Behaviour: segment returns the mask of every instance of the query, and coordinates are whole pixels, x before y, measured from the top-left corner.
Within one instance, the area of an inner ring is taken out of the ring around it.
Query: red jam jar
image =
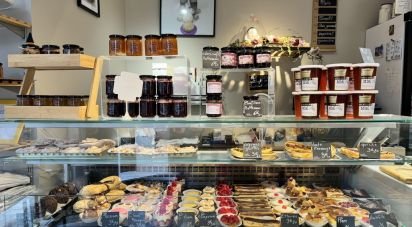
[[[157,115],[160,117],[171,117],[172,115],[172,101],[170,98],[164,97],[162,97],[158,99],[157,104]]]
[[[362,63],[360,64],[355,64],[351,67],[353,67],[354,85],[355,90],[373,90],[375,89],[377,68],[379,67],[379,63]]]
[[[334,91],[345,91],[349,90],[350,69],[351,69],[352,64],[344,63],[340,64],[334,64],[326,65],[327,70],[328,80],[329,90]]]
[[[300,95],[294,95],[294,107],[295,117],[299,119],[302,118],[301,110],[300,99]]]
[[[306,65],[298,67],[301,71],[301,82],[302,86],[301,87],[302,91],[313,91],[326,90],[326,82],[327,81],[322,78],[322,71],[324,67],[325,66],[319,65]]]
[[[187,117],[188,113],[188,109],[187,96],[176,96],[172,98],[173,105],[172,108],[173,117],[179,117],[179,118],[183,117]]]
[[[375,105],[375,98],[376,94],[374,93],[360,93],[356,94],[353,94],[353,106],[354,118],[361,119],[369,119],[373,118],[374,111]]]
[[[129,102],[127,103],[128,107],[128,112],[130,116],[130,117],[135,118],[139,116],[139,107],[140,103],[139,102],[139,98],[138,99],[137,97],[135,101]]]
[[[237,68],[238,66],[238,56],[235,48],[229,47],[225,47],[221,48],[221,68]]]
[[[344,119],[346,116],[347,94],[329,94],[331,95],[327,95],[327,114],[328,118],[333,119]]]
[[[346,118],[349,119],[353,119],[354,115],[353,110],[353,97],[352,99],[353,95],[351,94],[350,93],[347,97],[346,114]]]
[[[253,48],[249,47],[242,47],[244,48],[240,48],[237,53],[238,53],[238,67],[241,68],[253,68],[255,63],[254,56],[254,52]]]
[[[320,107],[320,103],[321,95],[316,94],[312,94],[310,95],[300,95],[300,104],[301,114],[302,118],[307,119],[309,119],[318,118],[319,114]]]
[[[293,74],[295,87],[295,91],[297,92],[302,91],[301,86],[302,88],[301,77],[301,72],[300,68],[292,68],[291,70]]]

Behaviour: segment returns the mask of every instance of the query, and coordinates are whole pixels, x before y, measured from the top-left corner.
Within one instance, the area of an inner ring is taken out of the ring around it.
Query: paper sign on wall
[[[364,63],[375,63],[371,50],[372,49],[366,48],[359,48],[361,53],[362,58]]]

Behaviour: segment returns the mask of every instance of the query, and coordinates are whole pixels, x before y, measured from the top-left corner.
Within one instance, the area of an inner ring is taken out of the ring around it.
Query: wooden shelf
[[[18,84],[4,83],[0,83],[0,87],[21,87],[22,85],[23,84]]]
[[[21,37],[21,38],[25,38],[26,34],[27,34],[27,30],[31,29],[32,27],[31,23],[9,16],[2,14],[0,14],[0,24]]]
[[[5,106],[5,118],[31,119],[86,119],[86,115],[87,107],[85,106],[77,106],[73,107],[69,106],[64,106],[60,107],[56,106]],[[98,108],[97,106],[94,108]]]
[[[14,55],[8,55],[8,66],[11,68],[19,68],[41,70],[93,70],[95,66],[95,57],[81,54],[36,54],[32,55],[28,54],[27,55],[19,54]]]

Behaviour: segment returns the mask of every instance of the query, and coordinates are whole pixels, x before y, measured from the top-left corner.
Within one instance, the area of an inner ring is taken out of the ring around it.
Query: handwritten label
[[[297,214],[293,214],[285,213],[281,215],[281,226],[284,227],[298,227],[299,225],[299,215]]]
[[[261,145],[260,143],[245,143],[243,144],[244,158],[255,159],[260,159],[262,158]]]
[[[259,100],[245,100],[243,103],[243,115],[247,117],[261,117],[262,115],[262,108],[261,101]]]
[[[355,227],[355,217],[353,216],[338,216],[336,217],[337,227]]]
[[[360,158],[373,159],[380,159],[380,157],[381,145],[378,143],[360,143],[359,148]]]
[[[178,221],[177,226],[182,227],[191,227],[195,226],[195,214],[192,212],[186,212],[182,213],[179,213],[178,216]]]
[[[104,227],[118,227],[120,223],[119,222],[119,213],[117,212],[103,212],[102,215],[101,219],[102,225]]]
[[[386,214],[382,213],[371,213],[369,219],[370,217],[370,224],[374,227],[387,227]]]
[[[216,214],[216,212],[201,212],[199,216],[199,226],[202,227],[219,226]]]
[[[208,69],[220,69],[220,52],[218,51],[207,50],[202,52],[202,62],[203,68]]]
[[[145,212],[143,211],[129,211],[128,216],[128,226],[131,227],[144,227],[146,226],[145,219]]]
[[[330,143],[320,142],[313,142],[312,145],[313,159],[315,160],[330,159],[332,158],[331,151],[331,147]]]

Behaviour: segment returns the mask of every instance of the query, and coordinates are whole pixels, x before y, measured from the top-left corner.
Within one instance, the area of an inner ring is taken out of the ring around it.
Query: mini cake
[[[121,202],[126,203],[131,203],[136,205],[137,204],[142,200],[144,199],[144,197],[138,194],[130,194],[132,195],[128,195],[124,197],[121,201]]]
[[[203,193],[212,194],[216,193],[215,192],[215,189],[213,187],[207,186],[203,189]]]
[[[154,210],[154,206],[151,204],[146,203],[142,204],[136,207],[136,211],[143,211],[147,213],[152,213]]]
[[[125,203],[119,202],[121,203],[117,203],[113,205],[113,209],[116,208],[121,207],[119,208],[124,208],[128,210],[133,210],[135,207],[135,205],[131,203]]]

